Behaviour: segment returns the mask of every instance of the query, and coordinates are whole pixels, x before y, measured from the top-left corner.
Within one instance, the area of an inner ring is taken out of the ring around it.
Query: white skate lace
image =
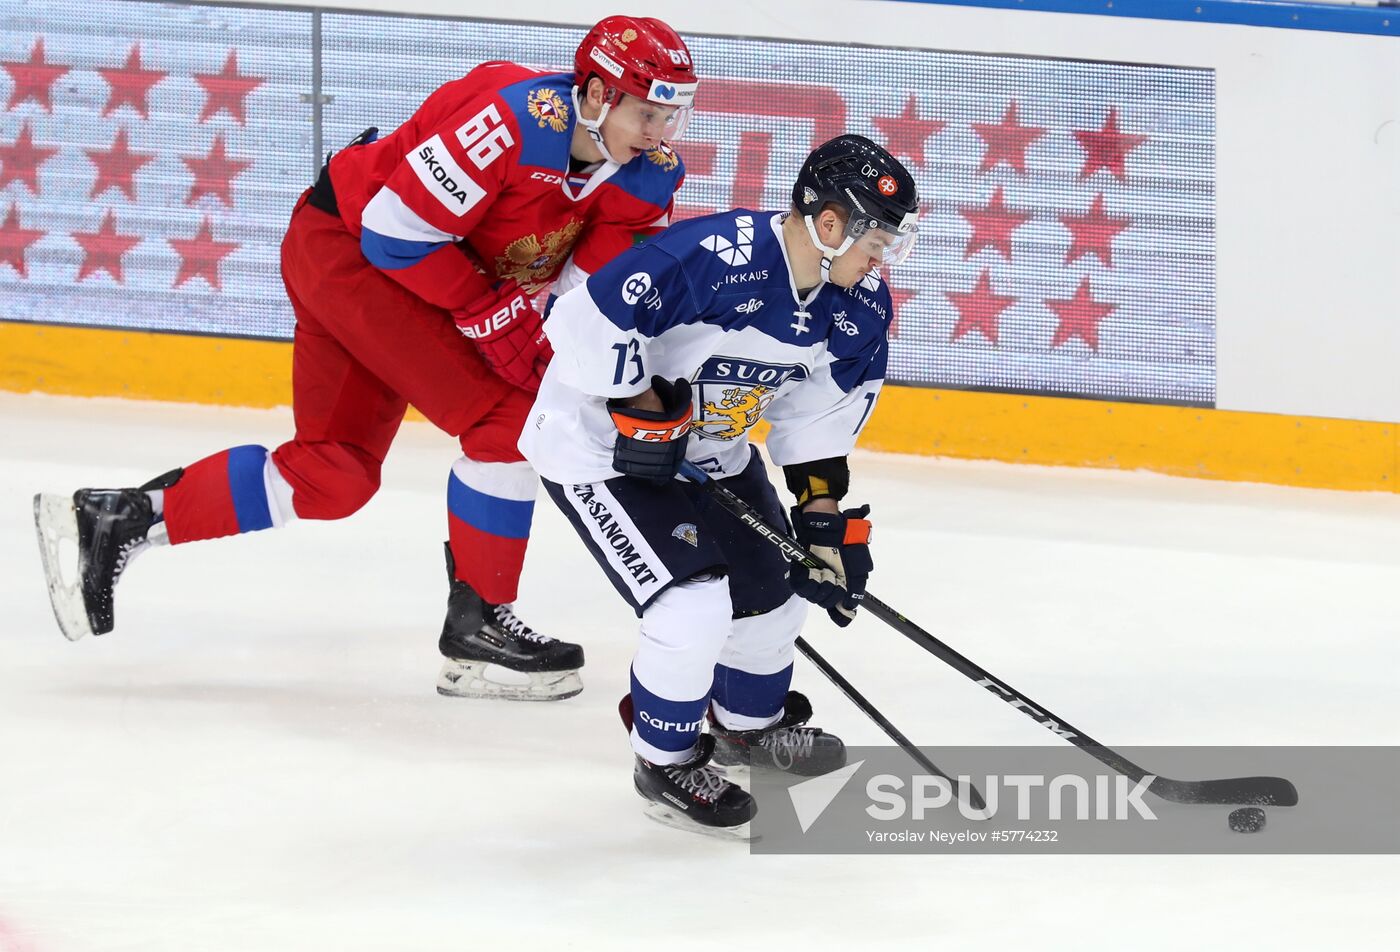
[[[557,640],[539,633],[531,628],[515,615],[510,604],[494,606],[495,621],[498,628],[513,636],[544,645],[552,643]]]
[[[723,777],[715,767],[707,765],[693,769],[680,764],[661,768],[667,777],[687,792],[707,802],[716,802],[732,784]]]
[[[122,545],[118,551],[116,556],[112,582],[115,585],[128,565],[143,551],[150,546],[145,538],[134,538]]]
[[[815,728],[795,727],[780,729],[764,735],[759,742],[759,746],[775,754],[780,752],[799,757],[810,755],[816,736],[821,732]]]

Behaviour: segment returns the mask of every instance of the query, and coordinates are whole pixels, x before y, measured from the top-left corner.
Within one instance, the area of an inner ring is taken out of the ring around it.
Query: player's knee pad
[[[688,699],[706,697],[713,678],[713,667],[731,631],[733,622],[727,577],[712,576],[704,579],[689,579],[672,585],[648,605],[642,616],[640,643],[633,664],[633,675],[650,690],[667,697]]]
[[[278,448],[270,457],[277,473],[291,490],[290,500],[296,516],[304,519],[333,520],[344,518],[358,511],[373,497],[380,487],[381,461],[362,449],[343,443],[294,441]]]
[[[731,634],[721,649],[719,663],[731,668],[757,674],[768,674],[780,671],[793,663],[795,639],[800,635],[807,616],[808,602],[793,594],[784,603],[769,611],[735,619]]]

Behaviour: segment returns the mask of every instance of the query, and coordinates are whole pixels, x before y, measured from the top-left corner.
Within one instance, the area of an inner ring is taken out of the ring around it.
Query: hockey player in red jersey
[[[113,629],[113,587],[133,556],[152,544],[178,544],[281,526],[293,519],[340,519],[357,511],[378,490],[382,463],[409,403],[460,442],[463,455],[453,464],[447,490],[449,607],[439,646],[445,659],[437,690],[450,695],[555,700],[581,691],[582,648],[538,634],[513,613],[538,480],[515,446],[550,352],[532,296],[551,286],[558,294],[578,284],[619,252],[668,223],[684,168],[667,143],[684,131],[698,83],[687,46],[671,28],[657,19],[612,16],[595,25],[577,49],[573,74],[551,74],[504,62],[486,63],[435,91],[402,126],[380,139],[372,128],[334,156],[294,209],[282,247],[282,276],[296,316],[293,356],[294,437],[273,451],[254,445],[229,448],[133,488],[35,496],[36,521],[55,614],[65,635],[72,640]],[[58,541],[66,537],[78,543],[77,569],[60,565]],[[517,673],[493,678],[495,664]]]

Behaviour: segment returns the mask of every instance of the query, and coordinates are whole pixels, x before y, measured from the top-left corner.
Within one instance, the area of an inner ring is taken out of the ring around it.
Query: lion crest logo
[[[569,109],[557,92],[548,88],[541,88],[529,92],[527,99],[527,111],[536,120],[540,128],[549,128],[555,132],[565,132],[569,121]]]
[[[775,394],[770,387],[759,385],[751,387],[734,387],[723,390],[721,402],[704,402],[703,409],[708,418],[694,422],[695,428],[724,427],[720,430],[704,429],[705,435],[715,438],[728,440],[740,436],[757,423],[766,407]]]

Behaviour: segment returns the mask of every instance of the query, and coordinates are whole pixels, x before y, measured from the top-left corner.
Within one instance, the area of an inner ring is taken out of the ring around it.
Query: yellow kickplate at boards
[[[861,440],[862,448],[921,455],[1119,469],[1143,469],[1174,475],[1336,489],[1396,491],[1400,427],[1391,423],[887,386]],[[291,405],[291,343],[0,322],[0,389],[258,407]],[[752,432],[760,439],[767,428],[761,424]],[[408,419],[423,419],[411,409]]]

